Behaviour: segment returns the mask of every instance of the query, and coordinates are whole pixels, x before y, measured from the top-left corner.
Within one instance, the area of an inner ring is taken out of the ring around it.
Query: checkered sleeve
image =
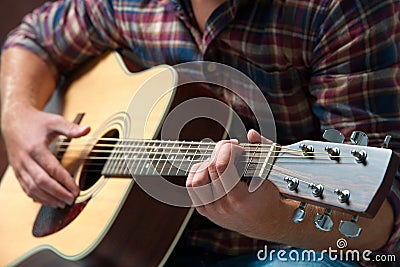
[[[400,6],[399,1],[378,0],[364,1],[358,0],[354,1],[334,1],[327,9],[327,14],[323,20],[313,53],[313,72],[311,92],[315,97],[314,113],[321,119],[323,129],[334,128],[339,130],[347,137],[355,130],[363,131],[368,134],[371,146],[377,146],[381,145],[386,135],[392,135],[392,149],[399,151],[400,135],[400,44],[398,41],[400,36],[399,14]],[[398,173],[388,197],[395,214],[395,222],[392,235],[386,245],[376,253],[398,254],[400,249],[400,177]]]
[[[13,47],[19,47],[30,50],[55,67],[62,73],[66,73],[90,57],[101,53],[108,49],[116,48],[119,40],[118,31],[115,30],[114,12],[111,0],[105,1],[81,0],[65,0],[45,4],[24,17],[22,23],[10,33],[2,49]]]

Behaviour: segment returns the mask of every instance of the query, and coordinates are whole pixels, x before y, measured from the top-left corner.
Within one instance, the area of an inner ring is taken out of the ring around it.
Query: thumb
[[[271,144],[274,142],[262,136],[256,130],[252,129],[248,131],[247,137],[250,143],[256,143]]]
[[[80,137],[86,135],[90,132],[90,127],[88,126],[82,126],[72,122],[67,121],[66,119],[61,116],[57,116],[57,118],[53,123],[51,128],[53,131],[58,133],[58,134],[66,136],[68,138],[75,138]]]

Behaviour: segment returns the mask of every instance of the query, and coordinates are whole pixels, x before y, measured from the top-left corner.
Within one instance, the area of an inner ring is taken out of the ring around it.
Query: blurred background
[[[36,7],[40,6],[40,5],[46,1],[43,0],[1,0],[0,5],[0,42],[2,46],[6,38],[8,32],[18,25],[24,15],[31,11]],[[0,180],[2,175],[6,168],[7,164],[7,160],[2,137],[0,136]]]

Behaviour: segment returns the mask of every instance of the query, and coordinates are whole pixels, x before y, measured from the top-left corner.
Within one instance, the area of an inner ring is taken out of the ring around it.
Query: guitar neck
[[[240,177],[247,179],[256,178],[267,179],[277,187],[283,197],[328,208],[368,217],[374,217],[388,192],[398,165],[398,159],[391,150],[378,148],[305,140],[288,146],[281,146],[274,143],[266,144],[241,144],[244,150],[241,156],[237,158],[235,163]],[[211,142],[164,141],[151,140],[121,140],[112,144],[104,144],[98,143],[93,151],[98,151],[107,153],[99,158],[105,159],[101,174],[105,177],[127,177],[125,178],[148,176],[183,177],[188,176],[192,166],[197,163],[210,160],[216,144]],[[257,179],[253,179],[254,183],[249,182],[249,190],[254,191],[258,185]]]
[[[210,160],[211,156],[216,144],[212,142],[163,141],[153,140],[124,140],[116,143],[114,149],[103,168],[102,173],[105,177],[153,176],[157,175],[186,177],[189,173],[192,166],[197,163]],[[244,178],[257,177],[266,177],[273,163],[278,146],[275,144],[242,144],[245,152],[238,159],[236,163]]]

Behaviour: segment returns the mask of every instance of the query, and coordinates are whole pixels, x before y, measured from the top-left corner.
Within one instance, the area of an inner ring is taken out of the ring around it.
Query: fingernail
[[[231,144],[232,143],[237,144],[239,143],[238,139],[230,139]]]
[[[65,203],[70,206],[74,203],[74,198],[67,198],[69,199],[65,199]]]
[[[74,198],[75,198],[79,196],[80,190],[79,189],[75,189],[73,193]]]
[[[80,126],[80,131],[86,131],[90,129],[90,126],[84,125],[82,126]]]

